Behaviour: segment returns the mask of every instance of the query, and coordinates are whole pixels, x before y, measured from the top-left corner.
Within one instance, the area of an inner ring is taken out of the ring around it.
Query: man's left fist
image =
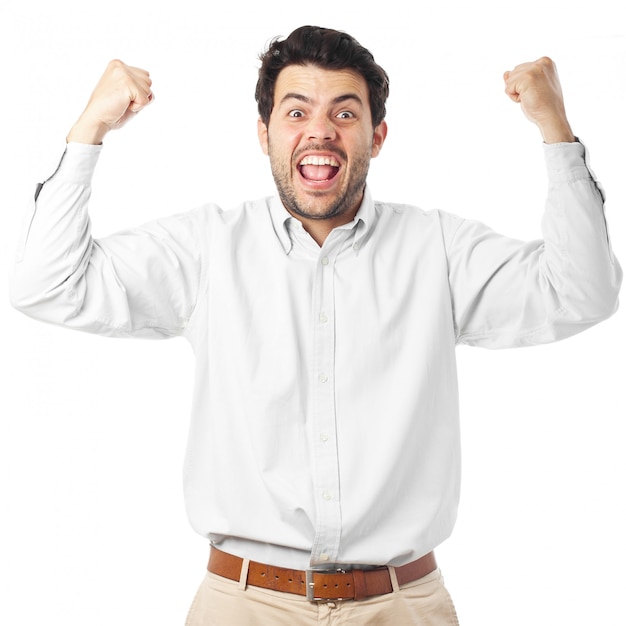
[[[527,118],[538,126],[546,143],[567,142],[576,141],[566,116],[562,91],[556,67],[553,61],[547,57],[542,57],[536,61],[522,64],[517,66],[512,70],[504,73],[505,91],[513,101],[520,104],[523,111]]]

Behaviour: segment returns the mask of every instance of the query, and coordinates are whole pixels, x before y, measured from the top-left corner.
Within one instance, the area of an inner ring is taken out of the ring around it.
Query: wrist
[[[70,130],[66,139],[67,143],[73,142],[85,144],[98,145],[102,144],[104,138],[110,129],[104,124],[90,121],[81,117]]]
[[[571,143],[577,141],[567,120],[558,121],[539,125],[540,130],[544,141],[546,144],[557,143]]]

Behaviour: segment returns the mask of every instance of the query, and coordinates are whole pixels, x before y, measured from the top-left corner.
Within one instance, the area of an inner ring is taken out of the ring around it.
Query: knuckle
[[[109,62],[108,67],[111,69],[117,69],[125,67],[125,64],[119,59],[114,59]]]
[[[547,56],[544,56],[539,59],[538,59],[537,63],[542,70],[550,70],[554,68],[554,63],[551,58]]]

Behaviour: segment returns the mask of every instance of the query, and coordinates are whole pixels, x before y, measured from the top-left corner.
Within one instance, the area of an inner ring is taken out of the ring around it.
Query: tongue
[[[303,165],[301,168],[301,172],[304,178],[315,181],[321,181],[331,179],[335,174],[338,169],[330,165]]]

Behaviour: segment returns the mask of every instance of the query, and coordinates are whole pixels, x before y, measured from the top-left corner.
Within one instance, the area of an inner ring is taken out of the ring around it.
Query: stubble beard
[[[272,173],[279,196],[286,209],[293,215],[307,219],[321,220],[335,218],[357,209],[361,202],[366,183],[370,159],[369,155],[360,155],[352,161],[352,171],[349,175],[344,189],[339,190],[338,195],[329,202],[325,200],[326,193],[310,191],[306,199],[298,199],[292,177],[293,168],[291,162],[274,155],[270,141],[268,148]],[[337,150],[328,150],[322,146],[309,146],[306,150],[337,152]],[[297,154],[303,154],[301,149],[294,157],[294,161],[299,158]],[[346,159],[344,154],[340,153],[344,164]]]

